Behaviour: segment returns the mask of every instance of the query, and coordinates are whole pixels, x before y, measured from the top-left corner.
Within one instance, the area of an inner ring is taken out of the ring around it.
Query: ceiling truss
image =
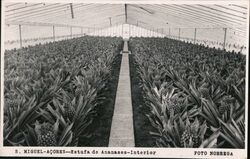
[[[88,27],[102,28],[126,23],[156,30],[162,29],[173,28],[227,28],[231,29],[238,34],[242,35],[246,34],[247,16],[247,6],[243,5],[229,4],[225,5],[219,4],[201,5],[195,4],[191,5],[183,4],[95,4],[91,3],[87,4],[77,3],[5,3],[5,23],[9,25],[41,25],[43,26],[48,25],[57,26]]]

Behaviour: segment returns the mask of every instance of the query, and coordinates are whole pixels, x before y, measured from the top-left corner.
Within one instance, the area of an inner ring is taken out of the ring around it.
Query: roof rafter
[[[200,15],[196,13],[198,12],[190,11],[189,9],[185,8],[181,8],[177,6],[170,6],[172,7],[165,5],[164,8],[168,8],[167,9],[172,11],[172,12],[177,14],[178,15],[180,16],[178,17],[185,17],[187,20],[192,19],[197,23],[200,24],[198,23],[203,23],[211,25],[212,23],[213,27],[217,27],[219,25],[217,24],[224,26],[226,26],[230,24],[223,22],[224,21],[219,21],[215,19],[210,19],[212,18],[204,15]],[[231,23],[230,26],[231,25],[232,25]]]
[[[221,5],[216,5],[215,3],[215,6],[226,9],[232,11],[243,14],[244,15],[248,14],[245,12],[239,11],[235,9],[226,7]]]
[[[217,14],[211,11],[202,9],[197,6],[193,5],[192,6],[188,5],[182,5],[180,6],[179,4],[179,7],[184,8],[190,11],[196,12],[197,15],[200,15],[208,17],[211,19],[216,19],[218,21],[223,21],[227,23],[229,22],[232,23],[242,25],[240,24],[243,24],[238,21],[232,20],[233,18],[223,16],[222,18],[219,14]],[[245,22],[243,21],[242,21],[240,22]],[[175,6],[177,6],[176,4]]]
[[[69,8],[68,4],[63,4],[63,5],[55,7],[56,8],[52,8],[41,10],[38,12],[31,14],[27,14],[23,16],[20,17],[20,16],[16,18],[13,19],[17,20],[30,19],[34,17],[35,17],[36,20],[39,17],[47,17],[47,16],[52,14],[53,16],[57,13],[62,13],[62,11],[64,15],[65,13],[65,12],[68,8],[69,10]],[[76,8],[83,7],[78,5],[74,8]],[[13,18],[8,18],[11,19]]]
[[[187,20],[182,17],[180,17],[181,20],[182,18],[182,21],[174,21],[173,18],[171,18],[171,17],[180,18],[177,16],[168,12],[167,15],[169,17],[165,19],[165,18],[163,19],[167,21],[163,23],[165,24],[164,25],[168,22],[169,24],[169,22],[173,23],[170,25],[175,24],[180,25],[187,24],[185,25],[190,26],[192,25],[188,24],[191,23],[191,24],[195,24],[195,22],[191,20],[192,21],[189,21],[189,23],[187,23],[188,21],[189,20]],[[162,17],[158,17],[155,15],[153,16],[156,16],[151,18],[154,19],[159,19],[161,22],[163,18]],[[160,9],[161,8],[157,8],[155,5],[154,7],[152,6],[149,8],[155,8],[152,10],[157,10],[159,13]],[[166,13],[162,12],[160,13],[166,14]],[[168,26],[166,25],[166,27],[170,27]]]
[[[41,18],[38,20],[53,20],[57,19],[58,21],[58,18],[62,17],[65,18],[65,12],[63,11],[59,11],[55,13],[54,12],[53,17],[43,16],[45,15],[39,16],[37,16]],[[81,11],[83,10],[86,11],[88,10],[84,9],[83,9],[81,5],[80,7],[76,7],[74,8],[75,12],[75,15],[78,16],[77,14]],[[88,7],[87,9],[93,10],[95,8],[99,6],[94,5],[96,6]],[[80,10],[77,9],[81,8]],[[102,5],[103,6],[106,4]],[[37,20],[37,17],[36,18]]]
[[[15,13],[7,15],[5,16],[9,19],[13,19],[12,18],[16,19],[17,18],[21,18],[19,19],[24,18],[29,16],[33,16],[34,14],[39,15],[39,13],[45,13],[50,10],[58,10],[58,8],[61,8],[66,6],[66,4],[60,4],[62,5],[54,4],[50,4],[52,5],[43,6],[45,7],[35,8],[31,9],[19,12],[20,13]],[[59,6],[54,6],[57,5]]]
[[[214,10],[214,11],[222,13],[236,17],[243,19],[246,19],[246,17],[239,16],[231,13],[225,12],[221,10],[220,10],[210,7],[203,5],[197,5],[199,6],[210,9],[210,10]],[[227,15],[227,17],[228,17],[228,16]],[[231,18],[232,18],[232,17],[231,16]]]
[[[7,10],[4,12],[9,12],[19,10],[25,8],[31,7],[43,4],[44,3],[39,3],[37,4],[33,4],[22,7],[17,8],[13,9]]]

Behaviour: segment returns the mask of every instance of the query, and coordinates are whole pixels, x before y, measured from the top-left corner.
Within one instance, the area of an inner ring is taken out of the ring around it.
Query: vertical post
[[[83,34],[83,28],[81,26],[81,37]]]
[[[125,22],[127,25],[127,4],[125,4]]]
[[[180,36],[181,28],[179,28],[179,33],[178,38],[180,41]]]
[[[129,37],[131,37],[131,25],[129,24],[128,23],[129,27]]]
[[[194,45],[196,42],[196,40],[197,28],[195,28],[194,35]]]
[[[171,35],[171,29],[169,27],[169,38]]]
[[[110,28],[112,26],[111,17],[109,17],[110,24]]]
[[[139,34],[140,32],[140,37],[143,37],[142,28],[140,26],[140,31]]]
[[[70,28],[70,33],[71,39],[73,35],[72,34],[72,25]]]
[[[19,31],[20,43],[20,48],[22,48],[22,38],[21,25],[19,25]]]
[[[112,37],[112,27],[109,28],[110,33],[110,37]]]
[[[223,28],[223,29],[225,32],[224,31],[224,36],[223,49],[224,50],[226,46],[226,40],[227,32],[227,28]]]
[[[70,2],[71,15],[72,19],[74,19],[73,4],[71,3]]]
[[[53,24],[53,39],[55,42],[55,26]]]

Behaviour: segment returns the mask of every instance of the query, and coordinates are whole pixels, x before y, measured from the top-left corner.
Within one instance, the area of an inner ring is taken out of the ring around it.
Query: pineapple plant
[[[227,111],[230,110],[231,106],[232,107],[234,103],[234,99],[231,95],[227,95],[223,97],[220,102],[219,109],[219,114],[222,115]]]
[[[61,41],[57,43],[50,43],[43,45],[38,45],[34,47],[29,47],[25,50],[9,51],[13,54],[5,54],[5,71],[4,75],[6,80],[5,85],[5,106],[4,121],[5,125],[4,134],[4,145],[25,146],[70,146],[68,145],[76,146],[79,136],[83,135],[95,116],[93,110],[97,104],[97,100],[99,101],[103,100],[96,95],[99,90],[104,86],[110,72],[111,64],[116,54],[116,50],[122,41],[122,38],[108,38],[100,39],[92,37],[85,37],[76,39]],[[81,72],[81,66],[84,66],[84,72]],[[77,100],[74,104],[73,100],[74,96]],[[98,47],[88,47],[94,44]],[[95,64],[94,60],[98,60],[98,64]],[[35,124],[36,119],[40,122]],[[88,73],[85,78],[86,71]]]
[[[35,125],[35,130],[37,137],[37,145],[40,146],[56,146],[57,144],[56,140],[56,136],[55,132],[54,127],[52,124],[48,123],[44,122],[46,123],[41,124],[37,123]]]
[[[190,131],[189,129],[189,131],[187,130],[186,130],[182,133],[181,138],[181,147],[186,147],[186,145],[189,145],[192,141],[192,139],[190,142],[190,138],[191,140],[192,138],[193,137]]]
[[[181,142],[181,147],[192,147],[196,148],[200,146],[201,143],[204,138],[204,131],[205,133],[207,126],[206,128],[206,123],[202,123],[205,124],[201,126],[200,123],[197,118],[196,118],[194,122],[191,125],[187,118],[186,125],[186,127],[184,132],[181,135],[181,139],[180,144]]]
[[[174,97],[175,98],[171,98],[167,100],[167,102],[169,114],[177,114],[181,113],[181,112],[183,108],[183,99]]]
[[[64,119],[68,119],[72,121],[74,117],[76,112],[75,113],[75,108],[69,103],[68,103],[64,105],[64,111],[63,115]]]
[[[217,140],[220,133],[224,131],[227,135],[231,135],[223,126],[222,122],[227,123],[231,120],[239,121],[244,118],[245,102],[245,76],[244,72],[245,66],[245,57],[241,55],[237,56],[226,53],[219,54],[215,49],[206,48],[202,46],[197,48],[193,45],[187,45],[184,43],[175,48],[176,42],[170,39],[150,39],[134,38],[130,44],[131,50],[135,55],[136,60],[139,65],[138,69],[143,89],[145,104],[151,108],[151,113],[146,114],[155,131],[149,133],[154,136],[156,140],[156,146],[163,147],[221,147],[225,141],[230,139],[231,144],[235,147],[241,147],[242,145],[232,143],[230,136],[224,136],[224,140],[221,141],[221,137]],[[192,124],[197,123],[196,118],[197,116],[200,122],[205,122],[210,131],[200,130],[203,129],[192,128]],[[241,121],[238,128],[243,131],[238,133],[237,140],[232,142],[238,142],[243,140],[238,135],[244,134],[243,125]],[[186,127],[182,125],[180,121],[187,118],[194,122]],[[163,83],[172,81],[171,87],[177,89],[172,92],[169,88],[162,87]],[[181,91],[185,95],[176,95]],[[227,128],[236,129],[231,125]]]

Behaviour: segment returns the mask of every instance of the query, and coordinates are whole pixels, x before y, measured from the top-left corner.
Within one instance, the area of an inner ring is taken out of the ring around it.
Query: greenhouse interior
[[[44,3],[19,1],[3,3],[4,31],[4,52],[0,55],[4,62],[4,67],[0,69],[3,74],[3,113],[3,146],[45,146],[120,147],[208,148],[227,148],[244,149],[246,145],[245,128],[246,130],[247,77],[248,45],[249,1],[245,0],[235,1],[224,1],[206,0],[189,3],[168,0],[161,2],[130,0],[113,3],[96,3],[72,2]]]

